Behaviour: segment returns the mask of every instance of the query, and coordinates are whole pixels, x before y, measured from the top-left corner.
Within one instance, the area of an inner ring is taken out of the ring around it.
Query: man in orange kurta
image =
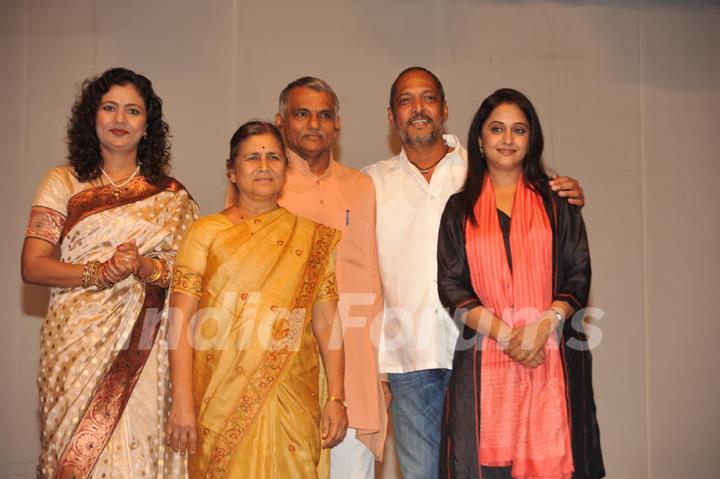
[[[327,83],[317,78],[303,77],[289,84],[280,95],[279,111],[275,120],[285,139],[289,164],[286,184],[279,203],[291,212],[342,231],[342,238],[337,248],[336,273],[340,299],[338,309],[343,327],[345,347],[345,388],[348,406],[349,429],[345,441],[331,451],[331,478],[374,478],[374,459],[381,459],[386,435],[387,419],[386,403],[390,398],[387,383],[381,383],[378,372],[377,351],[382,318],[383,302],[377,259],[375,228],[375,194],[373,184],[369,177],[334,160],[332,150],[340,128],[339,103],[336,95]]]

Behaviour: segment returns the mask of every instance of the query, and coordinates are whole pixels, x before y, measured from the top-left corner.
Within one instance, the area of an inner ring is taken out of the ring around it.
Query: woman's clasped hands
[[[114,284],[123,280],[132,274],[137,274],[140,267],[140,260],[141,256],[138,251],[137,244],[133,241],[129,241],[118,245],[113,255],[105,264],[105,272],[108,280]]]
[[[506,325],[499,334],[498,341],[504,348],[504,352],[514,361],[524,366],[531,368],[535,368],[543,364],[546,355],[544,350],[550,336],[555,330],[557,326],[557,320],[553,311],[549,310],[544,313],[535,321],[526,325],[513,327]]]

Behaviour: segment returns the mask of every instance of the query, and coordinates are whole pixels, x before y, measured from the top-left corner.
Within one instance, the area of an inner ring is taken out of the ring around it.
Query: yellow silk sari
[[[172,290],[200,299],[199,310],[190,325],[194,348],[193,371],[193,392],[197,415],[198,451],[188,458],[191,478],[319,478],[321,468],[319,350],[311,325],[313,303],[337,299],[334,268],[334,250],[341,233],[296,216],[280,207],[270,212],[235,225],[221,213],[202,218],[193,225],[178,254]]]
[[[168,408],[167,352],[164,343],[166,320],[163,310],[165,291],[158,287],[141,283],[132,276],[100,292],[94,288],[52,288],[47,317],[42,326],[39,386],[41,404],[42,448],[37,470],[38,477],[108,478],[151,477],[159,478],[182,474],[182,461],[164,447],[164,423]],[[107,261],[119,243],[134,240],[141,253],[172,264],[179,241],[197,216],[197,206],[182,185],[170,178],[159,186],[149,184],[141,177],[133,179],[118,197],[112,196],[110,187],[78,182],[71,167],[63,166],[50,171],[37,190],[26,235],[60,245],[61,261],[76,264],[94,260]]]

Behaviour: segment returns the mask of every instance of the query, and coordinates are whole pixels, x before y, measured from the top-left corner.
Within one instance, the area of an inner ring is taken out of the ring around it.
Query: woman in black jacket
[[[587,304],[591,275],[590,260],[585,228],[579,209],[551,192],[542,162],[543,138],[539,120],[532,104],[521,92],[502,88],[483,101],[470,127],[468,143],[468,176],[463,190],[449,199],[441,221],[438,249],[438,285],[441,300],[463,327],[454,358],[453,371],[446,399],[440,476],[464,478],[602,478],[604,473],[592,387],[590,354],[582,327],[582,310]]]

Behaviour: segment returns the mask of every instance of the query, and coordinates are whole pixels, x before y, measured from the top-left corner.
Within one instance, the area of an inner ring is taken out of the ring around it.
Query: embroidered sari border
[[[121,418],[131,395],[150,354],[152,348],[148,346],[148,338],[144,335],[146,312],[152,308],[159,309],[163,307],[166,294],[166,290],[158,286],[147,284],[144,304],[131,331],[128,347],[120,351],[98,386],[59,460],[52,477],[54,479],[84,479],[90,477],[95,466]],[[152,328],[152,345],[159,331],[159,320]]]
[[[143,177],[137,177],[132,180],[120,191],[120,195],[116,197],[112,194],[113,185],[106,185],[85,190],[74,195],[68,200],[68,214],[60,236],[60,241],[82,220],[94,214],[113,208],[126,205],[149,198],[163,191],[177,192],[186,188],[174,178],[167,177],[161,184],[157,185],[150,183]]]
[[[231,416],[227,420],[223,429],[219,433],[203,476],[207,478],[222,478],[233,453],[256,418],[268,394],[272,390],[283,371],[292,352],[286,343],[280,350],[268,352],[266,362],[255,371],[247,387],[240,397]],[[326,260],[333,246],[333,239],[337,231],[323,225],[317,225],[312,249],[304,273],[304,279],[295,296],[294,309],[309,307],[312,301],[319,284]]]

